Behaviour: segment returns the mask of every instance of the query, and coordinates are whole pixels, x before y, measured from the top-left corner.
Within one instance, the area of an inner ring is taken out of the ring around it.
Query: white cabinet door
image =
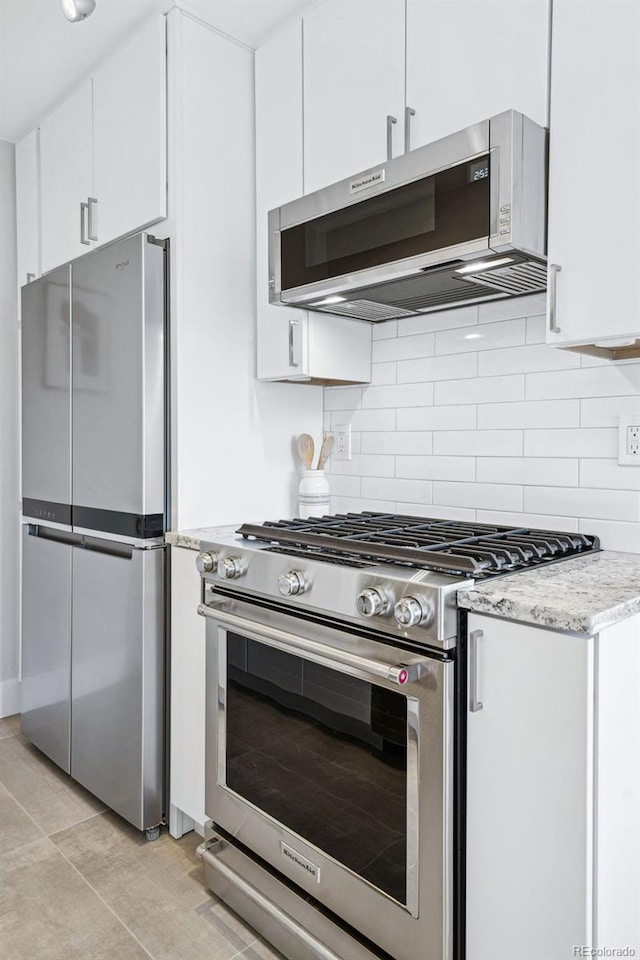
[[[291,308],[270,305],[268,301],[269,280],[267,216],[269,210],[303,194],[303,76],[302,21],[297,21],[256,51],[256,185],[257,231],[257,375],[259,380],[369,382],[371,375],[371,329],[369,325],[349,318],[319,316]]]
[[[38,172],[39,154],[39,131],[35,129],[16,145],[16,214],[17,236],[17,271],[19,287],[40,274],[39,239],[39,177]]]
[[[455,4],[435,0],[407,0],[407,65],[406,88],[407,105],[416,111],[411,120],[411,148],[420,146],[506,110],[513,109],[523,113],[541,125],[547,126],[547,81],[549,0],[518,0],[512,3],[501,0],[456,0]]]
[[[549,319],[547,341],[552,344],[591,343],[609,338],[638,336],[640,322],[638,267],[640,260],[640,140],[638,133],[640,100],[640,4],[623,0],[592,0],[588,3],[576,3],[572,0],[554,0],[551,87],[548,263],[558,265],[555,323],[560,332],[551,332]]]
[[[92,192],[92,80],[86,80],[74,94],[44,120],[40,128],[41,270],[45,272],[86,252],[91,246],[87,236],[86,210],[81,210],[81,203],[86,204]]]
[[[201,580],[195,565],[197,554],[194,550],[172,546],[170,560],[171,600],[171,655],[170,786],[169,795],[173,822],[180,825],[181,817],[174,814],[178,810],[201,828],[205,820],[204,784],[205,780],[205,620],[196,613],[200,602]],[[184,831],[178,828],[171,831],[178,836]]]
[[[349,2],[342,0],[327,0],[314,8],[304,19],[304,142],[305,194],[385,161],[387,155],[386,140],[386,117],[391,114],[398,121],[393,128],[394,155],[402,152],[404,89],[405,15],[403,0],[377,0],[373,3]]]
[[[93,211],[93,229],[98,243],[107,242],[134,230],[140,229],[166,216],[167,175],[166,170],[166,47],[165,17],[159,16],[153,19],[93,76],[93,115],[94,195],[98,202]]]
[[[467,621],[470,637],[477,630],[477,682],[469,669],[469,697],[475,693],[483,708],[468,714],[467,817],[467,960],[571,960],[575,945],[591,945],[592,819],[593,771],[593,638],[580,638],[471,613]]]

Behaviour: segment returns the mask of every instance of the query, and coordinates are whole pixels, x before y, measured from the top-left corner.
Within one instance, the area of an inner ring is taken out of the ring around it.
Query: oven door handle
[[[333,669],[340,665],[356,670],[365,675],[381,679],[402,686],[418,680],[428,672],[431,662],[427,659],[413,659],[406,663],[390,664],[364,657],[314,640],[312,641],[264,624],[257,625],[251,621],[223,610],[220,606],[200,604],[198,608],[198,614],[239,630],[251,632],[267,645],[285,652],[300,656]]]

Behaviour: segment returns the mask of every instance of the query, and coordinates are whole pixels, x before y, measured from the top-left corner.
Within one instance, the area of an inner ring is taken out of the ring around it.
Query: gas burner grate
[[[260,525],[244,524],[237,532],[243,536],[278,545],[278,549],[287,552],[295,551],[315,558],[338,562],[338,558],[375,563],[393,563],[468,575],[479,578],[517,570],[599,549],[598,537],[582,534],[403,515],[364,512],[329,515],[317,518],[273,521]]]

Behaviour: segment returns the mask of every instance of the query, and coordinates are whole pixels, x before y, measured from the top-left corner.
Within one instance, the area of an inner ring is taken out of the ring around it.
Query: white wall
[[[374,330],[372,387],[325,389],[325,430],[350,421],[353,433],[353,460],[329,462],[333,511],[370,509],[579,531],[600,535],[603,547],[640,553],[640,467],[617,465],[617,416],[640,410],[640,362],[611,363],[545,346],[544,297],[534,296],[378,324]]]
[[[0,606],[0,718],[19,711],[19,618],[18,429],[18,349],[15,206],[15,152],[14,145],[0,140]]]

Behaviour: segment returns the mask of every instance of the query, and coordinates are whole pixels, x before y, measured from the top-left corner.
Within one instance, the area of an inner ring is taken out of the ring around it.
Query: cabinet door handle
[[[411,117],[415,115],[416,110],[409,106],[405,108],[404,145],[404,152],[407,153],[411,150]]]
[[[97,205],[97,199],[89,196],[88,201],[88,239],[92,241],[97,241],[98,239],[97,235],[94,235],[93,230],[93,204]]]
[[[289,367],[298,367],[300,364],[300,349],[296,350],[296,331],[299,330],[300,322],[296,319],[289,319]]]
[[[85,233],[85,211],[88,212],[88,203],[82,202],[80,204],[80,223],[81,243],[85,245],[90,245],[90,241],[86,238]]]
[[[552,333],[560,333],[561,329],[557,324],[557,277],[562,268],[559,264],[549,264],[549,294],[548,299],[549,321],[549,331]]]
[[[393,142],[392,133],[393,125],[397,124],[397,119],[393,116],[387,114],[386,121],[386,133],[387,155],[387,161],[391,161],[393,154]]]
[[[469,636],[469,654],[468,663],[469,685],[469,706],[470,712],[477,712],[483,709],[483,704],[478,698],[478,642],[483,635],[483,630],[473,630]]]

